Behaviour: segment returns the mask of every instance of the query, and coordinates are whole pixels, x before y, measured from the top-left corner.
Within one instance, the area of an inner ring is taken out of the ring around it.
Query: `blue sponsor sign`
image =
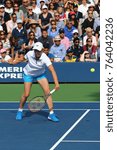
[[[76,63],[53,63],[54,66],[58,76],[59,82],[78,82],[100,82],[100,63],[87,62],[83,62],[83,63],[78,62]],[[23,68],[25,67],[26,63],[20,63],[16,65],[10,65],[6,63],[0,63],[0,83],[17,82],[23,82]],[[49,82],[53,82],[53,79],[51,74],[47,68],[46,74],[49,81]],[[93,72],[90,71],[91,68],[95,68],[95,71]]]

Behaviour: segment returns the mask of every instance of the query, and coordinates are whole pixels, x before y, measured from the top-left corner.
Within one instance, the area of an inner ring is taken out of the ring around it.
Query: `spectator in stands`
[[[34,45],[35,42],[36,44],[37,40],[35,37],[35,33],[32,31],[30,31],[28,35],[28,40],[27,38],[26,44],[25,42],[22,46],[22,48],[25,52],[25,54],[30,50],[31,50]]]
[[[48,30],[48,35],[53,38],[55,38],[55,35],[56,37],[59,33],[59,29],[57,28],[56,21],[52,19],[50,22],[50,26]]]
[[[66,50],[70,47],[70,43],[69,39],[65,36],[64,31],[65,30],[61,28],[60,30],[59,28],[59,35],[61,39],[61,44],[63,44],[64,45]]]
[[[44,46],[47,42],[49,45],[49,50],[53,44],[53,40],[52,37],[49,36],[47,31],[48,30],[44,29],[42,31],[42,35],[43,36],[39,37],[38,41],[42,43]]]
[[[21,19],[17,19],[17,27],[13,29],[12,34],[13,37],[17,39],[18,39],[18,45],[20,46],[24,43],[26,42],[27,38],[27,33],[26,29],[24,29],[22,20]]]
[[[69,48],[73,51],[73,55],[77,57],[77,61],[79,61],[80,56],[83,52],[83,48],[81,47],[79,43],[80,43],[80,41],[78,37],[77,37],[75,38],[74,38],[73,42],[73,46],[72,46]]]
[[[74,10],[76,17],[77,22],[78,20],[78,30],[80,37],[82,34],[82,25],[83,19],[83,15],[80,11],[79,13],[79,8],[78,4],[74,4],[73,10]]]
[[[69,18],[72,23],[72,24],[77,30],[78,26],[78,21],[76,17],[76,13],[73,11],[72,10],[69,14]]]
[[[6,12],[5,11],[5,6],[1,4],[0,5],[0,12],[1,16],[3,16],[4,23],[5,21],[6,23],[9,19],[10,21],[10,15]]]
[[[82,53],[79,59],[80,62],[96,62],[98,60],[94,58],[91,58],[90,53],[88,51],[84,51],[83,54]]]
[[[90,27],[92,30],[94,26],[94,24],[93,11],[88,11],[88,18],[86,18],[82,24],[82,29],[84,35],[86,28]]]
[[[65,9],[68,8],[71,10],[69,11],[73,11],[73,7],[74,3],[71,1],[66,1],[65,5],[64,6]]]
[[[7,37],[7,36],[4,31],[0,31],[0,42],[1,40],[3,44],[3,48],[5,48],[8,55],[9,53],[10,55],[10,49],[11,45],[10,47],[10,42],[8,38]]]
[[[7,36],[9,40],[12,34],[12,30],[17,27],[17,17],[15,13],[14,13],[12,14],[11,15],[11,20],[7,21],[6,23],[8,35]]]
[[[40,3],[38,5],[41,10],[42,10],[42,7],[46,4],[45,0],[40,0]],[[38,1],[39,0],[37,0],[37,1]]]
[[[79,6],[79,13],[80,11],[83,15],[83,20],[85,20],[87,16],[87,12],[90,5],[90,4],[87,3],[87,0],[82,0],[82,4],[80,5]]]
[[[38,22],[34,20],[30,20],[29,25],[29,29],[27,31],[28,34],[31,30],[32,31],[35,33],[35,38],[37,39],[41,36],[42,32],[41,34],[41,28],[39,26]]]
[[[4,48],[3,47],[0,51],[0,61],[1,63],[6,62],[7,63],[12,61],[12,58],[7,54],[7,50]]]
[[[50,51],[49,47],[49,44],[47,42],[44,46],[43,44],[44,49],[43,47],[43,51],[50,59],[52,63],[54,60],[54,55],[48,52]]]
[[[60,20],[60,16],[58,12],[55,12],[54,15],[55,20],[57,24],[57,26],[60,30],[60,28],[64,28],[65,26],[65,24],[63,20]]]
[[[54,62],[62,62],[64,58],[66,55],[66,50],[64,45],[62,44],[61,43],[61,39],[59,35],[54,38],[54,43],[50,50],[50,53],[54,55],[55,59],[54,57]]]
[[[93,34],[93,30],[89,27],[87,28],[86,29],[86,34],[83,38],[83,45],[86,45],[86,42],[87,38],[91,38],[92,40],[92,44],[96,46],[97,46],[97,43],[96,38]]]
[[[73,34],[72,33],[74,29],[77,29],[72,25],[72,21],[68,20],[66,21],[66,25],[64,29],[65,33],[65,36],[69,38],[70,42],[72,39]]]
[[[64,8],[61,6],[60,5],[57,9],[57,11],[59,14],[59,16],[60,20],[64,21],[66,24],[66,15],[64,11]]]
[[[11,17],[11,15],[13,12],[13,1],[11,0],[5,0],[5,12],[7,12]]]
[[[88,9],[88,11],[92,11],[93,13],[93,17],[94,19],[98,17],[100,15],[96,12],[98,11],[95,11],[95,6],[94,5],[90,5]],[[88,18],[88,13],[87,16]]]
[[[20,52],[21,46],[22,45],[18,45],[18,39],[13,37],[12,35],[10,38],[10,46],[11,44],[10,50],[12,58],[14,59],[15,55],[19,50]]]
[[[54,4],[51,2],[50,2],[48,7],[49,11],[51,14],[54,19],[55,8],[54,10]]]
[[[4,30],[5,34],[7,35],[7,27],[2,14],[0,12],[0,30]]]
[[[37,16],[38,19],[39,17],[40,13],[41,15],[41,10],[37,5],[37,1],[35,0],[31,0],[31,3],[33,11]]]
[[[30,4],[30,0],[22,0],[22,5],[20,5],[19,10],[22,10],[24,15],[24,18],[27,18],[27,9]]]
[[[79,36],[79,31],[76,29],[74,29],[72,33],[73,34],[72,38],[71,45],[72,46],[74,42],[72,41],[77,37],[78,37],[80,41],[79,45],[82,46],[82,37]]]
[[[16,15],[18,20],[19,19],[21,19],[24,23],[24,15],[22,10],[19,10],[19,6],[18,3],[14,3],[13,6],[13,11]]]
[[[100,0],[98,0],[97,4],[95,5],[95,9],[99,15],[100,17]]]
[[[67,53],[64,60],[66,62],[75,62],[77,58],[76,56],[74,56],[73,52],[74,54],[73,49],[69,48],[67,51]]]
[[[42,10],[42,12],[39,16],[39,24],[42,30],[43,29],[48,29],[50,24],[50,19],[51,21],[52,17],[51,13],[48,12],[48,7],[45,5],[43,5]]]
[[[96,46],[92,44],[92,39],[91,38],[87,38],[86,43],[87,44],[83,46],[83,50],[86,51],[87,51],[91,54],[90,55],[91,58],[95,58],[96,60],[97,56],[97,47]]]

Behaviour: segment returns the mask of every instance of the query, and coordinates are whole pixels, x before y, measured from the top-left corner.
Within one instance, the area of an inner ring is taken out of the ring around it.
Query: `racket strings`
[[[40,97],[36,97],[38,98],[34,98],[31,102],[30,100],[29,107],[29,109],[34,112],[41,110],[45,105],[45,101],[44,98]]]

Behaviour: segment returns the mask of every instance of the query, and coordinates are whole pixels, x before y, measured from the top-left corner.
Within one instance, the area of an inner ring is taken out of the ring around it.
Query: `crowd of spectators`
[[[19,58],[21,58],[23,54],[24,56],[28,51],[32,50],[34,43],[38,41],[42,43],[44,47],[43,51],[48,55],[52,62],[84,62],[86,61],[91,62],[95,62],[100,61],[100,0],[0,0],[0,62],[8,62],[15,61]]]

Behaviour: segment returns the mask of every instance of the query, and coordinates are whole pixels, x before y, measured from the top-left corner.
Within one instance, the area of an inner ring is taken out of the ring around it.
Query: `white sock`
[[[50,114],[53,114],[54,113],[53,109],[51,112],[50,110]]]
[[[20,108],[17,110],[22,112],[23,110],[24,109]]]

